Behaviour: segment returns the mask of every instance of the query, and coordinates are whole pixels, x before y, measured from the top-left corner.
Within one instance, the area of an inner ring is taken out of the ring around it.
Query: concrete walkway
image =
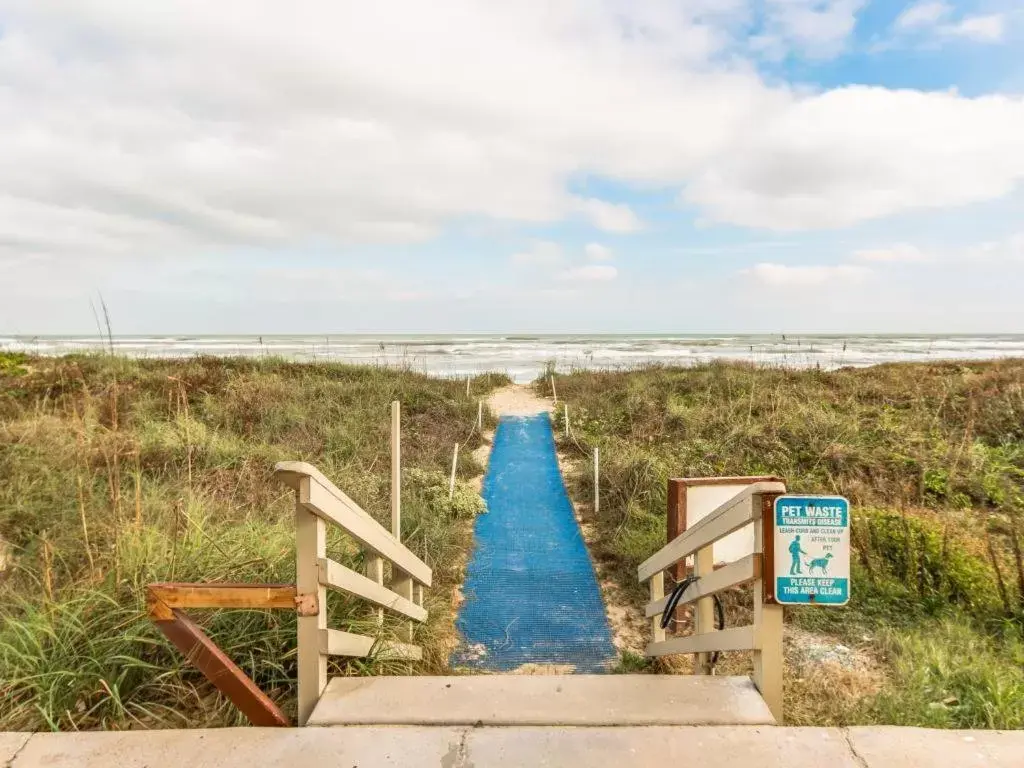
[[[1018,768],[1024,764],[1024,732],[946,731],[888,727],[840,729],[767,727],[652,727],[603,728],[527,727],[485,728],[360,727],[337,728],[263,729],[250,728],[178,731],[94,732],[47,734],[0,734],[0,764],[6,768],[136,768],[185,765],[191,768],[255,768],[259,766],[357,766],[361,768],[400,766],[443,768],[498,768],[504,766],[587,766],[593,768],[631,766],[699,765],[703,768],[943,768]]]

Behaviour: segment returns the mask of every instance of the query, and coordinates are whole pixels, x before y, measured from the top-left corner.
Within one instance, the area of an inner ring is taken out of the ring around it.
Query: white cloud
[[[1024,231],[1001,238],[957,245],[932,245],[924,247],[908,243],[903,243],[854,251],[851,255],[852,261],[876,264],[915,264],[928,263],[937,268],[954,266],[1015,264],[1024,262]],[[970,275],[970,271],[964,273],[965,285]]]
[[[643,228],[642,222],[627,204],[615,204],[593,198],[588,198],[578,202],[578,207],[591,221],[598,228],[604,231],[616,233],[625,233],[636,232]]]
[[[579,213],[605,231],[634,232],[642,225],[628,205],[572,195],[569,180],[588,172],[629,182],[678,183],[777,95],[746,67],[710,68],[706,62],[729,41],[677,3],[636,4],[615,0],[603,4],[485,3],[463,0],[387,3],[295,1],[289,8],[287,32],[281,29],[279,5],[264,0],[182,1],[160,13],[125,0],[99,0],[74,6],[46,0],[0,0],[4,4],[0,56],[0,217],[21,221],[13,248],[44,252],[71,250],[75,259],[105,253],[137,258],[244,247],[292,248],[312,243],[415,242],[433,237],[453,218],[492,218],[525,223],[554,222]],[[34,206],[31,222],[17,208]]]
[[[713,220],[776,230],[796,230],[841,227],[906,211],[945,208],[999,198],[1011,192],[1024,177],[1024,98],[995,95],[968,99],[953,93],[898,91],[875,87],[850,86],[799,99],[758,124],[728,154],[708,163],[686,190],[682,200],[699,206]]]
[[[453,221],[503,221],[541,225],[580,215],[604,232],[631,233],[645,226],[629,204],[576,194],[572,182],[592,175],[646,188],[686,188],[686,197],[710,220],[774,229],[828,228],[921,208],[953,206],[1003,196],[1024,178],[1024,101],[997,95],[978,99],[877,88],[844,88],[811,95],[763,80],[749,63],[736,59],[730,24],[751,10],[743,3],[607,0],[601,3],[495,3],[466,0],[368,2],[294,0],[283,30],[279,5],[268,0],[181,0],[156,13],[147,3],[104,0],[69,5],[55,0],[4,0],[0,58],[0,260],[46,254],[67,263],[216,258],[260,248],[276,255],[374,242],[420,242],[434,237]],[[860,0],[770,0],[767,27],[786,48],[820,56],[840,49],[854,27]]]
[[[952,13],[952,7],[944,2],[937,2],[930,0],[926,0],[910,6],[900,13],[893,25],[899,29],[909,29],[934,26]]]
[[[1003,239],[983,242],[962,249],[954,255],[954,260],[966,262],[1004,264],[1024,263],[1024,231]]]
[[[960,37],[979,42],[998,42],[1003,39],[1005,28],[1005,16],[998,13],[970,16],[965,16],[958,20],[951,20],[954,10],[952,6],[944,2],[927,1],[910,6],[899,15],[893,25],[896,31],[907,34],[914,33],[922,33],[938,37]]]
[[[596,261],[607,261],[613,259],[614,255],[612,250],[608,247],[597,243],[588,243],[584,249],[585,253],[589,259]]]
[[[616,267],[609,265],[598,265],[594,264],[575,267],[564,271],[559,276],[559,278],[566,281],[589,282],[608,282],[616,279],[618,275],[618,271]]]
[[[940,32],[946,35],[964,37],[979,42],[997,42],[1003,39],[1005,24],[1004,16],[998,13],[964,18],[960,22],[940,28]]]
[[[529,250],[515,253],[511,256],[511,260],[514,265],[524,267],[553,267],[559,265],[563,259],[563,251],[561,246],[557,243],[549,241],[539,241],[534,243]]]
[[[782,59],[790,50],[810,58],[825,59],[834,57],[842,52],[849,37],[856,27],[856,15],[866,4],[868,0],[766,0],[764,8],[765,27],[767,31],[751,39],[753,49],[771,59]]]
[[[903,243],[885,247],[859,250],[853,253],[853,258],[859,261],[892,263],[911,263],[928,261],[928,256],[917,246]]]
[[[870,271],[864,267],[849,265],[822,266],[818,265],[804,266],[794,266],[772,263],[760,263],[748,269],[742,270],[742,274],[763,285],[776,288],[793,287],[814,287],[838,284],[859,283],[870,275]]]

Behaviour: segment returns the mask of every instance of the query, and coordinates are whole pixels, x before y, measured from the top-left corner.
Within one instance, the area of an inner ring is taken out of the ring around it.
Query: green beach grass
[[[144,586],[153,580],[283,582],[294,581],[294,530],[292,493],[272,479],[273,465],[280,460],[309,460],[386,526],[389,522],[389,402],[400,399],[403,406],[403,540],[435,570],[434,587],[425,594],[431,619],[416,634],[426,656],[418,671],[444,671],[454,636],[454,600],[474,517],[484,505],[468,481],[481,471],[471,454],[482,438],[474,429],[478,397],[507,380],[500,376],[476,378],[467,399],[465,381],[439,380],[403,370],[264,360],[199,358],[182,361],[141,361],[103,355],[57,358],[0,355],[0,531],[8,564],[0,577],[0,730],[112,728],[242,724],[245,719],[183,660],[144,616]],[[195,612],[213,638],[289,715],[294,713],[295,617],[287,612],[231,611]],[[367,606],[332,595],[330,623],[335,628],[370,629]],[[406,673],[409,665],[360,659],[337,667],[333,674]],[[332,557],[361,568],[361,554],[338,533],[328,541]],[[448,500],[448,472],[453,444],[461,442],[456,496]]]
[[[416,635],[426,654],[416,673],[444,673],[455,638],[454,611],[473,520],[483,503],[468,481],[482,471],[473,458],[477,399],[508,380],[501,376],[477,377],[467,398],[464,383],[386,368],[215,358],[145,362],[107,355],[44,358],[0,354],[0,556],[8,562],[0,574],[0,730],[240,725],[245,719],[181,658],[144,616],[143,587],[151,581],[291,581],[295,575],[291,493],[271,478],[279,460],[311,461],[382,523],[389,519],[388,404],[403,401],[403,525],[407,545],[435,569],[435,587],[426,594],[430,620]],[[785,707],[790,724],[886,723],[943,727],[1024,728],[1024,570],[1020,554],[1024,507],[1024,360],[965,364],[902,364],[827,372],[727,364],[558,375],[558,398],[569,403],[574,441],[561,441],[566,452],[582,444],[584,471],[593,445],[602,447],[602,504],[590,538],[594,556],[634,606],[647,599],[636,583],[635,566],[664,544],[667,477],[779,473],[793,491],[840,493],[854,502],[854,599],[847,608],[789,610]],[[213,639],[290,715],[294,711],[295,619],[289,612],[196,612]],[[799,637],[842,643],[870,662],[869,670],[807,663]],[[330,626],[373,632],[367,606],[332,595]],[[369,659],[338,664],[331,674],[407,674],[409,665]],[[337,533],[330,541],[331,556],[359,569],[362,556]],[[446,476],[454,442],[460,442],[458,491],[449,501]],[[589,471],[572,476],[574,496],[590,497]],[[750,606],[730,595],[729,621],[743,621]],[[650,670],[648,661],[627,652],[620,671]],[[738,658],[723,670],[743,672],[745,659]]]
[[[601,507],[593,521],[593,553],[635,606],[647,601],[636,580],[636,566],[666,542],[666,482],[669,477],[778,474],[793,492],[841,494],[853,502],[854,596],[848,608],[787,609],[789,625],[843,644],[877,663],[870,672],[800,666],[800,654],[791,655],[786,677],[786,717],[791,724],[887,723],[943,727],[1024,728],[1024,567],[1020,553],[1024,536],[1024,360],[980,363],[896,364],[828,372],[718,363],[683,369],[653,367],[621,372],[580,372],[557,376],[558,398],[569,404],[570,420],[584,468],[574,480],[579,499],[592,497],[590,448],[601,449]],[[545,376],[534,385],[546,395],[551,390]],[[745,608],[735,603],[733,621],[743,620]],[[576,441],[561,439],[565,451],[578,451]]]

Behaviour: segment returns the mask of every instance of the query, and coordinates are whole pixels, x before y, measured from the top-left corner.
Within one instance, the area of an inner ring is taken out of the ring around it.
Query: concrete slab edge
[[[3,768],[11,768],[16,758],[35,734],[30,732],[0,732],[0,760]]]
[[[351,726],[335,728],[279,729],[241,728],[179,731],[183,744],[176,745],[174,731],[105,732],[113,737],[109,749],[97,732],[67,733],[0,733],[0,767],[5,768],[40,768],[44,765],[104,765],[117,749],[129,748],[139,760],[155,749],[174,749],[215,736],[230,755],[234,750],[231,744],[243,745],[256,738],[272,749],[264,757],[304,753],[312,747],[329,748],[348,744],[357,732],[363,732],[361,755],[373,765],[391,764],[381,745],[401,746],[415,751],[417,739],[447,734],[443,765],[447,768],[467,768],[523,764],[519,758],[550,758],[549,765],[569,765],[592,749],[595,765],[617,765],[625,757],[705,747],[705,766],[732,768],[754,753],[764,756],[766,766],[811,766],[828,753],[835,768],[938,768],[956,764],[957,768],[1017,768],[1024,758],[1024,731],[955,731],[889,726],[834,728],[754,726],[487,727],[439,729],[402,726]],[[416,752],[410,764],[437,765],[437,755]],[[99,762],[69,762],[66,758],[81,751]],[[249,749],[244,768],[260,764]],[[233,761],[220,759],[225,768],[233,768]]]

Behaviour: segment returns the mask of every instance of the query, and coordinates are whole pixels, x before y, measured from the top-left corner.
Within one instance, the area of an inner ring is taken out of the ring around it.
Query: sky
[[[95,305],[106,303],[114,334],[449,332],[1024,332],[1024,7],[1019,0],[437,0],[316,1],[0,0],[0,334],[96,333]]]

